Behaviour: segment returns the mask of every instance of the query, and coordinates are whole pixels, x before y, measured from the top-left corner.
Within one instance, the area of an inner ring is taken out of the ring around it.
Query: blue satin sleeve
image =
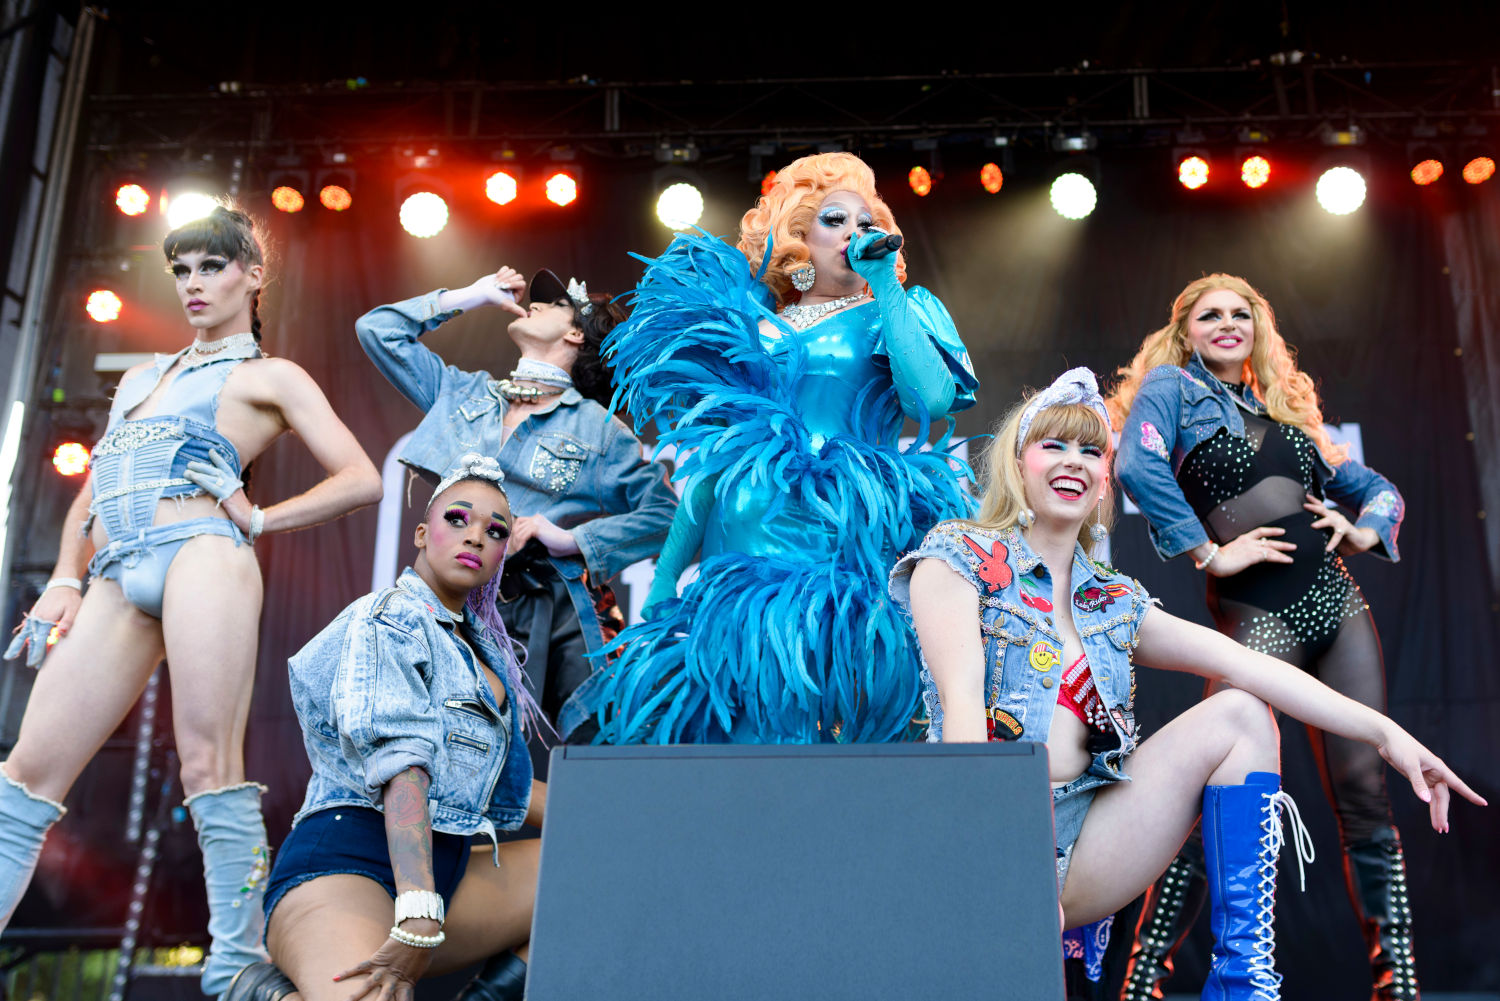
[[[882,333],[874,352],[888,358],[904,413],[916,419],[926,418],[936,420],[974,405],[978,383],[970,357],[944,304],[923,286],[901,291],[898,285],[893,291],[878,290],[876,299],[882,315]]]

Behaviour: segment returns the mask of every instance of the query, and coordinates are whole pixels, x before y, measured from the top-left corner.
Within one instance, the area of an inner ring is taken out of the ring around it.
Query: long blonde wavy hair
[[[1297,367],[1295,350],[1288,345],[1277,330],[1273,310],[1263,296],[1243,278],[1217,272],[1190,283],[1173,301],[1170,323],[1146,337],[1130,365],[1117,370],[1120,379],[1106,400],[1116,431],[1122,428],[1144,377],[1152,368],[1163,365],[1185,367],[1194,352],[1188,336],[1188,320],[1201,296],[1216,290],[1229,290],[1243,297],[1251,305],[1254,339],[1251,355],[1243,365],[1242,377],[1276,422],[1297,426],[1312,439],[1325,459],[1336,466],[1347,458],[1347,446],[1333,444],[1324,427],[1319,398],[1312,378]]]
[[[834,191],[847,190],[859,195],[867,203],[875,226],[891,234],[901,233],[889,208],[876,191],[874,174],[870,167],[852,153],[821,153],[801,158],[778,171],[773,186],[742,218],[737,248],[746,256],[753,271],[759,270],[769,240],[773,248],[764,280],[775,296],[778,307],[801,297],[791,284],[790,272],[811,262],[805,239],[823,200]],[[897,279],[905,281],[905,257],[898,252]]]
[[[1050,438],[1073,440],[1100,448],[1105,458],[1101,470],[1108,471],[1112,459],[1110,433],[1095,410],[1082,404],[1063,404],[1046,408],[1036,415],[1019,450],[1017,446],[1021,418],[1031,394],[1013,409],[997,425],[991,442],[980,463],[980,477],[985,486],[978,513],[971,521],[988,530],[998,532],[1018,525],[1021,513],[1028,508],[1018,452],[1038,441]],[[1114,506],[1110,498],[1110,483],[1107,472],[1101,472],[1101,502],[1087,515],[1079,529],[1078,538],[1086,553],[1091,553],[1094,545],[1091,528],[1098,523],[1108,531],[1113,526]]]

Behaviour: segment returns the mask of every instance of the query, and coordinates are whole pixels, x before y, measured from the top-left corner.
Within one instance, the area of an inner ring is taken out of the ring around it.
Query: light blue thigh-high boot
[[[46,798],[35,795],[0,769],[0,930],[5,929],[32,878],[47,831],[67,812],[62,805]]]
[[[1274,907],[1278,855],[1285,839],[1281,821],[1281,808],[1288,807],[1298,859],[1311,861],[1312,845],[1291,798],[1281,792],[1279,774],[1266,772],[1249,773],[1243,785],[1205,787],[1203,798],[1202,830],[1212,914],[1211,925],[1215,940],[1210,969],[1201,997],[1203,1001],[1279,1001],[1281,980],[1274,963]]]
[[[264,787],[252,782],[196,794],[185,801],[196,829],[203,859],[209,914],[208,930],[212,939],[201,982],[203,993],[215,997],[226,991],[237,973],[245,966],[268,959],[262,947],[264,924],[262,902],[270,858],[260,800]]]

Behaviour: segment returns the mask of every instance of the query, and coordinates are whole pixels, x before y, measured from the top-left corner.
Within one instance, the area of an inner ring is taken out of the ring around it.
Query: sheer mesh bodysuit
[[[1243,410],[1247,435],[1242,439],[1223,429],[1191,450],[1178,472],[1177,483],[1212,539],[1222,545],[1259,526],[1284,528],[1281,540],[1296,544],[1292,563],[1258,563],[1227,577],[1208,576],[1207,603],[1220,631],[1246,646],[1296,665],[1336,690],[1383,713],[1385,709],[1385,680],[1379,639],[1361,591],[1337,554],[1324,552],[1332,533],[1311,527],[1317,516],[1303,508],[1306,493],[1321,497],[1314,443],[1301,429]],[[1372,746],[1308,729],[1323,770],[1325,789],[1335,807],[1344,845],[1362,841],[1391,822],[1382,760]]]

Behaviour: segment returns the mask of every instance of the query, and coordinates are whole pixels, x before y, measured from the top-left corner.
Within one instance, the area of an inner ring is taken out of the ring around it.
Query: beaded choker
[[[868,297],[866,292],[861,292],[815,305],[792,304],[784,307],[779,315],[797,330],[803,330],[829,314],[844,308]]]
[[[184,351],[183,364],[188,365],[204,364],[217,360],[222,356],[236,357],[258,353],[258,346],[253,333],[237,333],[215,341],[205,341],[197,339]]]

